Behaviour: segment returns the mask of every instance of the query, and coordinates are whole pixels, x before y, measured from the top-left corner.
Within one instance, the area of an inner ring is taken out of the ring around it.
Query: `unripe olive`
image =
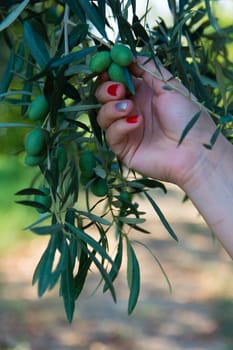
[[[40,120],[45,118],[48,113],[49,107],[48,103],[44,95],[40,95],[36,97],[31,103],[28,110],[28,118],[31,120],[35,121]]]
[[[95,196],[102,197],[108,194],[108,188],[106,180],[102,178],[97,178],[96,180],[91,183],[90,187],[91,191]]]
[[[82,172],[80,175],[80,179],[79,177],[80,181],[80,183],[84,186],[86,186],[91,180],[91,178],[90,177],[86,177]]]
[[[82,173],[86,178],[93,178],[95,175],[94,169],[96,165],[96,161],[95,157],[93,153],[89,151],[85,151],[81,153],[79,159],[79,166]]]
[[[118,65],[114,61],[110,66],[108,70],[108,74],[110,78],[112,81],[116,81],[121,83],[126,84],[125,76],[124,75],[124,70],[122,69],[126,69],[128,68],[123,68]]]
[[[64,146],[62,145],[61,145],[57,148],[56,152],[58,165],[58,169],[61,173],[65,168],[67,163],[68,158],[67,160],[67,154]]]
[[[108,51],[101,51],[99,52],[98,52],[91,58],[89,66],[92,72],[101,73],[106,70],[107,70],[109,66],[111,63],[111,59],[110,52]]]
[[[25,142],[25,149],[28,154],[28,155],[35,156],[40,155],[44,150],[46,146],[46,136],[45,132],[41,129],[39,128],[35,128],[37,129],[34,129],[26,135]]]
[[[29,166],[33,167],[38,165],[42,163],[45,159],[46,158],[46,154],[32,156],[32,155],[27,154],[24,160],[24,163]]]
[[[131,64],[133,59],[133,55],[131,51],[126,45],[120,43],[116,43],[111,49],[111,57],[114,62],[120,66],[125,67]]]
[[[34,201],[44,206],[44,208],[36,208],[39,213],[43,213],[48,212],[52,204],[52,201],[49,188],[45,187],[41,187],[38,189],[44,193],[44,195],[40,194],[35,195],[34,197]]]
[[[126,209],[130,204],[132,199],[132,194],[130,192],[126,191],[122,191],[119,196],[119,200],[121,201],[121,207]]]

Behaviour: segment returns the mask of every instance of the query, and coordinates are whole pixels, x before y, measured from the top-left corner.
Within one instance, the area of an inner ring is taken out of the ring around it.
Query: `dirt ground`
[[[31,241],[24,242],[8,254],[0,258],[0,350],[146,350],[233,350],[233,295],[232,262],[217,242],[212,239],[211,234],[190,202],[182,203],[183,194],[171,185],[167,195],[155,193],[156,201],[177,233],[179,239],[178,243],[171,239],[147,203],[142,203],[143,207],[148,213],[147,228],[151,230],[151,235],[135,234],[136,237],[149,246],[159,259],[169,278],[172,285],[172,293],[170,293],[164,277],[152,256],[141,246],[136,247],[142,273],[140,298],[134,314],[127,317],[127,299],[128,295],[125,264],[116,284],[117,304],[113,303],[109,294],[102,294],[101,288],[92,295],[100,277],[94,272],[89,277],[86,288],[77,305],[73,323],[68,325],[65,316],[62,302],[56,289],[45,295],[42,299],[38,299],[36,287],[31,285],[31,278],[37,262],[47,243],[45,238],[37,237]]]

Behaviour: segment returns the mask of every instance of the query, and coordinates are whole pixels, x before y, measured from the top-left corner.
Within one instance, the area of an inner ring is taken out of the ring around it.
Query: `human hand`
[[[195,102],[195,97],[189,95],[188,90],[177,80],[172,78],[171,73],[161,66],[159,72],[152,61],[145,64],[143,70],[140,65],[145,59],[139,57],[139,64],[133,64],[131,68],[136,95],[128,97],[125,88],[122,84],[108,81],[103,82],[96,91],[96,97],[103,105],[98,114],[98,123],[106,132],[106,139],[114,153],[129,167],[147,176],[161,180],[175,183],[183,188],[185,183],[189,182],[210,152],[203,147],[203,143],[208,143],[215,129],[214,123],[207,113],[203,111],[199,119],[178,147],[178,144],[182,131],[190,120],[200,109],[199,105]],[[166,81],[175,86],[176,90],[165,90]]]

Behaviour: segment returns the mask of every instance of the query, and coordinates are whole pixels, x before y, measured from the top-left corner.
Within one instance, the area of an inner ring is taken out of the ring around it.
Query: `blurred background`
[[[35,175],[35,170],[24,166],[22,157],[18,153],[22,147],[24,130],[0,129],[0,307],[0,350],[61,350],[116,350],[176,350],[181,349],[204,350],[233,350],[233,295],[232,262],[213,237],[196,210],[189,201],[182,203],[184,194],[175,186],[169,184],[167,196],[155,190],[153,196],[178,236],[179,242],[174,242],[169,236],[146,202],[140,202],[148,217],[147,224],[152,235],[134,235],[150,247],[154,254],[160,261],[169,278],[172,288],[170,293],[166,280],[154,258],[147,250],[140,246],[136,248],[142,271],[140,300],[133,315],[127,317],[127,302],[128,294],[125,265],[117,281],[116,288],[118,301],[115,306],[108,294],[102,294],[102,288],[95,290],[100,278],[94,270],[88,280],[87,286],[77,306],[73,324],[68,324],[64,313],[62,301],[58,296],[59,292],[56,288],[41,299],[37,297],[36,286],[31,285],[32,276],[37,263],[47,244],[47,237],[37,237],[24,228],[35,220],[37,216],[33,209],[15,204],[15,193],[28,185]],[[221,15],[222,24],[232,22],[233,16],[233,1],[229,0],[216,1],[216,12]],[[152,9],[151,16],[152,23],[159,16],[171,21],[166,1],[160,2],[150,1]],[[17,111],[8,105],[0,103],[0,122],[17,121]],[[0,51],[0,79],[8,59],[9,52],[5,49]]]

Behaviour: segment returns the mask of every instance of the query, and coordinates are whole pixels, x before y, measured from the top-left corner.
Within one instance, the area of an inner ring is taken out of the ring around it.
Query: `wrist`
[[[220,138],[211,151],[210,149],[200,164],[193,177],[183,187],[184,190],[212,231],[221,242],[230,255],[233,257],[233,235],[231,231],[233,223],[232,209],[233,207],[233,146],[221,134],[221,140]]]

